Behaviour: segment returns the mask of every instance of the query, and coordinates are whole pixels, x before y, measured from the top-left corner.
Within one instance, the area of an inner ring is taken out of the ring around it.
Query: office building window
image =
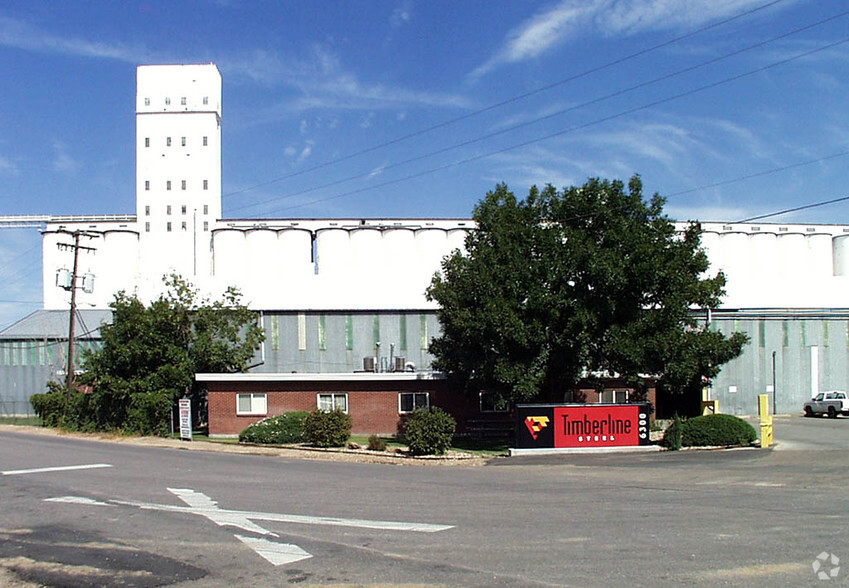
[[[202,143],[203,146],[208,146],[208,138],[207,136],[203,136]]]
[[[320,410],[327,412],[338,409],[346,413],[348,412],[347,394],[341,393],[317,394],[317,405]]]
[[[181,213],[184,215],[186,215],[187,210],[187,206],[186,205],[182,205],[181,208]]]
[[[165,103],[166,105],[170,105],[170,97],[166,97],[165,99]]]
[[[205,232],[208,231],[208,222],[206,221],[204,221],[203,225],[203,229]]]
[[[267,395],[264,393],[245,393],[243,394],[237,394],[237,402],[236,411],[237,415],[265,415],[267,411]]]
[[[145,137],[144,141],[144,145],[146,148],[150,147],[150,139],[149,137]]]
[[[181,105],[186,105],[186,97],[181,97]]]
[[[166,213],[167,215],[171,215],[172,209],[170,203],[166,208]]]
[[[181,183],[181,188],[182,190],[186,190],[186,180],[182,180]]]
[[[209,205],[205,204],[203,206],[203,214],[206,215],[208,214],[208,206]]]
[[[166,228],[167,232],[171,232],[172,230],[172,224],[170,221],[166,223]]]
[[[166,146],[169,147],[171,146],[171,137],[167,137],[166,140]]]
[[[186,145],[186,137],[181,137],[181,144],[184,148]]]
[[[145,180],[145,190],[148,191],[150,190],[150,182],[149,180]]]
[[[208,190],[208,180],[204,179],[203,182],[203,190]]]
[[[149,106],[150,104],[150,99],[149,97],[145,97],[144,100],[144,104],[145,106]]]
[[[145,225],[145,232],[150,232],[150,222],[146,222]]]
[[[145,207],[145,216],[150,216],[150,207],[151,206],[147,205]]]
[[[399,393],[399,413],[410,413],[419,408],[429,408],[429,392],[412,392],[410,393]]]
[[[205,105],[208,105],[208,96],[204,96],[202,99],[202,103]]]
[[[186,221],[182,221],[181,226],[182,231],[186,231],[187,229],[187,225]]]
[[[166,190],[170,191],[171,189],[171,182],[172,181],[168,180],[166,182]]]

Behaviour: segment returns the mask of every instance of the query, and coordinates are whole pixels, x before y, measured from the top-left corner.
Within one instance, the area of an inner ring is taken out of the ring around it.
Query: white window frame
[[[625,404],[629,402],[630,397],[630,393],[628,390],[612,389],[607,389],[602,391],[599,395],[599,403],[618,404]],[[605,401],[605,394],[610,394],[612,399],[610,402]],[[624,394],[624,400],[620,402],[619,398]]]
[[[339,403],[340,398],[344,403],[344,407],[342,410],[345,414],[349,413],[348,393],[333,393],[327,392],[325,393],[318,393],[316,397],[317,407],[318,408],[325,411],[331,411],[340,408]],[[330,397],[330,409],[322,405],[322,397]]]
[[[410,414],[418,408],[430,408],[429,392],[399,392],[398,401],[398,408],[399,414]],[[407,395],[412,396],[412,410],[403,410],[403,405],[402,398]],[[425,402],[424,406],[417,406],[416,397],[422,395],[425,397]]]
[[[240,416],[263,415],[267,414],[267,393],[236,393],[236,414]],[[250,409],[246,411],[240,410],[240,399],[244,398],[249,397]]]
[[[510,411],[509,402],[505,401],[502,408],[495,407],[495,402],[491,403],[494,408],[490,409],[488,408],[484,409],[484,396],[490,393],[486,390],[479,392],[479,412],[488,414],[493,413],[506,413]]]

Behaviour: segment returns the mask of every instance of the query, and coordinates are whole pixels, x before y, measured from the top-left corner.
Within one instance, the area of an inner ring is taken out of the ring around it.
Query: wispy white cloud
[[[465,108],[471,106],[471,99],[461,95],[410,89],[386,84],[364,82],[344,67],[338,55],[328,47],[314,43],[303,58],[260,49],[249,51],[236,55],[220,55],[216,60],[221,70],[234,83],[247,81],[271,87],[288,86],[298,94],[283,103],[285,110],[296,113],[318,108],[345,110],[364,110],[404,108],[415,106]],[[134,64],[183,62],[192,58],[183,54],[178,60],[163,54],[156,54],[143,45],[114,42],[95,42],[83,38],[63,36],[21,20],[0,16],[0,46],[13,47],[28,51],[115,60]],[[410,19],[410,9],[403,9],[404,3],[395,19]]]
[[[409,22],[412,17],[413,3],[409,0],[405,0],[393,10],[390,19],[390,24],[393,29],[397,29]]]
[[[20,174],[20,169],[16,163],[9,159],[1,155],[0,156],[0,175],[9,175],[16,176]]]
[[[485,61],[468,75],[469,81],[474,81],[502,66],[529,61],[553,51],[576,37],[597,35],[606,36],[625,36],[648,31],[658,31],[699,26],[719,18],[727,17],[760,4],[763,0],[729,0],[721,2],[706,2],[702,0],[562,0],[541,10],[509,31],[501,46]]]
[[[411,89],[384,83],[363,81],[354,73],[346,69],[338,55],[328,47],[316,44],[309,49],[304,57],[283,56],[264,51],[255,51],[237,58],[225,57],[218,62],[224,74],[237,82],[245,79],[271,87],[283,87],[292,90],[273,106],[263,111],[254,111],[258,123],[286,116],[293,116],[312,111],[365,111],[406,110],[417,107],[458,108],[463,109],[473,107],[476,103],[466,95]]]
[[[120,43],[107,43],[95,42],[76,37],[63,37],[21,20],[5,17],[0,17],[0,45],[10,47],[37,52],[116,60],[135,64],[152,61],[156,58],[142,45],[131,45]]]
[[[53,147],[54,154],[53,163],[53,167],[54,171],[62,173],[72,173],[77,171],[82,165],[72,157],[69,152],[66,144],[58,140],[53,140]]]

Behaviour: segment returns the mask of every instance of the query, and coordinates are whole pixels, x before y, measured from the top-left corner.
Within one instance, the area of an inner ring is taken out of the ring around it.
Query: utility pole
[[[66,395],[65,410],[66,414],[75,379],[74,360],[74,345],[76,302],[76,290],[81,287],[87,292],[93,292],[93,274],[85,274],[82,285],[77,285],[79,251],[95,252],[96,248],[80,245],[80,237],[96,238],[97,234],[80,231],[75,231],[72,233],[74,240],[74,244],[61,243],[57,244],[60,250],[72,249],[74,253],[73,268],[70,275],[65,275],[61,269],[57,277],[57,285],[71,292],[70,311],[68,335],[68,344],[66,378]]]

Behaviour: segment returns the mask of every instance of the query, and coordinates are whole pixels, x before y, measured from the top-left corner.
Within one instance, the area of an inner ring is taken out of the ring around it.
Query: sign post
[[[187,398],[181,398],[179,402],[180,439],[192,441],[192,430],[191,407],[191,400]]]

